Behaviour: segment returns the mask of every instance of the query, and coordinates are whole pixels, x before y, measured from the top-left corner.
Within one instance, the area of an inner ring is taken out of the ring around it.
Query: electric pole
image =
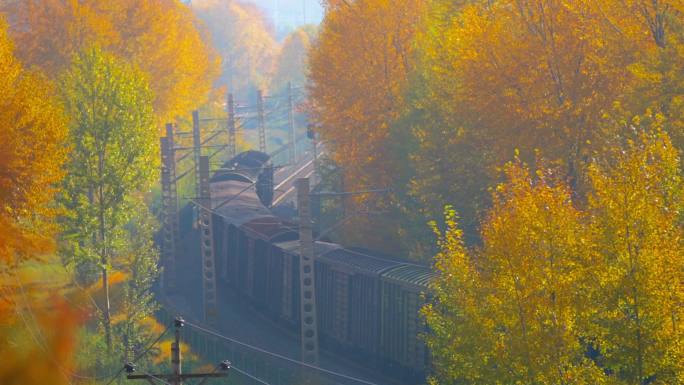
[[[233,94],[228,92],[227,101],[228,123],[229,142],[228,147],[229,155],[231,159],[237,155],[236,132],[236,127]]]
[[[292,90],[292,85],[289,81],[287,87],[288,111],[288,133],[290,145],[289,150],[289,161],[291,164],[295,164],[296,152],[296,135],[294,125],[294,110]]]
[[[299,223],[300,253],[301,258],[299,263],[300,277],[300,309],[302,362],[318,365],[318,339],[316,309],[315,278],[314,265],[314,250],[310,206],[310,186],[308,178],[298,178],[295,183],[297,191]]]
[[[318,173],[319,163],[318,165],[317,142],[317,138],[315,128],[313,124],[309,124],[307,127],[307,137],[312,141],[313,161],[314,171],[313,175],[315,180]]]
[[[169,374],[151,374],[147,373],[137,374],[132,374],[135,370],[135,365],[131,363],[127,363],[125,367],[128,379],[137,380],[144,380],[156,385],[158,381],[167,382],[171,385],[182,385],[184,380],[197,378],[202,379],[202,383],[211,378],[227,377],[227,370],[230,369],[230,362],[226,361],[221,362],[219,367],[223,372],[201,373],[194,373],[182,374],[182,367],[180,343],[181,341],[180,334],[180,329],[184,326],[185,322],[181,317],[176,317],[174,321],[175,333],[175,339],[171,346],[171,360],[173,373]]]
[[[261,90],[257,90],[257,99],[258,121],[259,148],[260,152],[266,153],[267,149],[266,148],[266,136],[265,119],[263,99],[263,95]]]
[[[161,177],[162,191],[162,264],[164,268],[162,279],[162,285],[167,293],[171,292],[175,289],[176,277],[176,249],[179,238],[177,198],[175,147],[173,124],[168,123],[166,126],[166,137],[160,138],[162,163],[162,173]]]
[[[199,116],[199,112],[195,109],[192,113],[192,122],[193,154],[195,182],[195,197],[200,197],[200,171],[201,141],[201,137]],[[197,206],[193,211],[193,227],[197,229],[197,221],[199,214]]]
[[[217,298],[215,272],[215,261],[213,228],[213,215],[211,205],[211,196],[209,174],[209,158],[203,155],[200,159],[200,171],[199,222],[202,262],[203,303],[205,322],[212,326],[216,326],[217,320],[217,306],[216,302]]]

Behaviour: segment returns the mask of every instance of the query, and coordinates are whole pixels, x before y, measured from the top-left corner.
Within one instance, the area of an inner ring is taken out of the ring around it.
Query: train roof
[[[348,249],[334,243],[316,241],[314,244],[314,255],[317,259],[325,261],[329,263],[344,267],[348,269],[371,274],[379,274],[394,267],[401,265],[401,262],[394,261],[354,249]],[[293,240],[291,241],[276,243],[275,246],[291,254],[298,255],[300,246],[299,240]]]
[[[345,266],[355,270],[375,274],[379,274],[387,270],[400,265],[400,263],[395,261],[370,254],[366,251],[362,251],[354,249],[343,248],[339,248],[321,255],[320,258],[331,262],[332,263]]]
[[[225,180],[211,183],[211,207],[213,211],[224,219],[228,223],[236,226],[240,226],[246,223],[255,221],[258,218],[273,217],[272,213],[261,202],[252,183],[234,180]]]
[[[282,242],[273,243],[275,246],[291,254],[299,255],[300,244],[299,239]],[[341,246],[337,244],[325,242],[317,241],[314,244],[314,256],[318,257],[319,256],[326,253],[336,249],[341,248]]]
[[[211,182],[217,182],[230,180],[234,180],[253,183],[257,181],[259,175],[270,162],[270,157],[268,154],[258,151],[251,150],[240,153],[230,160],[225,162],[222,167],[223,171],[217,173],[211,178]]]
[[[387,271],[382,274],[383,280],[396,281],[403,284],[411,285],[422,288],[428,289],[430,284],[437,276],[437,274],[427,267],[413,264],[401,264],[401,265]]]
[[[275,216],[271,216],[269,217],[261,217],[255,218],[248,222],[243,223],[240,228],[254,237],[271,242],[286,241],[298,239],[298,233],[296,225],[290,222],[286,222]]]

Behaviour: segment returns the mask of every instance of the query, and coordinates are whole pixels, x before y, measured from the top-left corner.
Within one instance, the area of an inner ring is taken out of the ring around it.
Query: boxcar
[[[428,267],[408,264],[404,264],[382,273],[381,284],[381,353],[387,366],[391,368],[400,368],[407,369],[408,373],[419,377],[424,374],[428,364],[427,350],[419,335],[426,331],[424,322],[419,312],[429,288],[429,282],[436,276]]]
[[[324,298],[318,305],[320,315],[319,322],[321,335],[332,341],[337,347],[352,351],[367,361],[377,358],[380,345],[380,319],[378,310],[380,306],[380,274],[400,264],[398,262],[372,255],[368,252],[344,248],[339,248],[319,256],[316,262],[317,295]]]
[[[273,243],[295,240],[299,237],[292,224],[286,223],[275,217],[260,217],[241,225],[240,230],[252,245],[247,251],[247,256],[249,292],[255,306],[271,317],[276,317],[280,315],[281,304],[279,298],[283,288],[282,261],[282,254],[273,251]]]

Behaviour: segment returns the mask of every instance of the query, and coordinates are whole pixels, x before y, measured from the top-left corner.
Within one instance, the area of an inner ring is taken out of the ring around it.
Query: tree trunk
[[[99,211],[98,219],[99,223],[99,231],[101,246],[102,284],[104,299],[103,313],[105,333],[105,339],[108,351],[111,351],[112,346],[111,325],[110,302],[108,272],[108,252],[106,242],[107,241],[105,223],[105,201],[103,187],[101,183],[98,187]],[[104,171],[104,154],[99,154],[99,165],[98,169],[100,177]]]

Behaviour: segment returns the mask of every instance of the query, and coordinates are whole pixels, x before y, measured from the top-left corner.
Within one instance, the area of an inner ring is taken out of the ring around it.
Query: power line
[[[130,363],[135,363],[150,351],[152,347],[158,343],[169,330],[169,325],[166,325],[166,327],[159,336],[150,343],[144,351],[136,355]],[[116,378],[127,368],[124,365],[113,377],[106,385],[111,385]]]
[[[72,385],[72,383],[64,368],[59,363],[56,359],[47,349],[46,342],[35,319],[28,303],[25,298],[21,300],[30,312],[35,324],[32,326],[23,313],[19,309],[17,302],[14,300],[15,307],[15,311],[21,319],[34,342],[47,354],[50,359],[58,368],[60,372],[64,377],[68,384]],[[11,298],[16,295],[11,289],[2,287],[4,290],[10,294],[7,298]],[[35,326],[36,328],[35,335],[33,328]],[[39,336],[43,339],[42,341],[37,337]]]
[[[196,329],[213,336],[248,348],[253,350],[288,362],[306,367],[315,370],[331,375],[369,385],[380,385],[375,383],[351,376],[323,368],[281,355],[255,346],[223,335],[217,332],[189,322],[185,320],[185,324]]]
[[[238,368],[233,365],[232,364],[231,368],[239,373],[244,375],[264,385],[270,385],[269,383],[253,375],[249,374],[249,373]]]

